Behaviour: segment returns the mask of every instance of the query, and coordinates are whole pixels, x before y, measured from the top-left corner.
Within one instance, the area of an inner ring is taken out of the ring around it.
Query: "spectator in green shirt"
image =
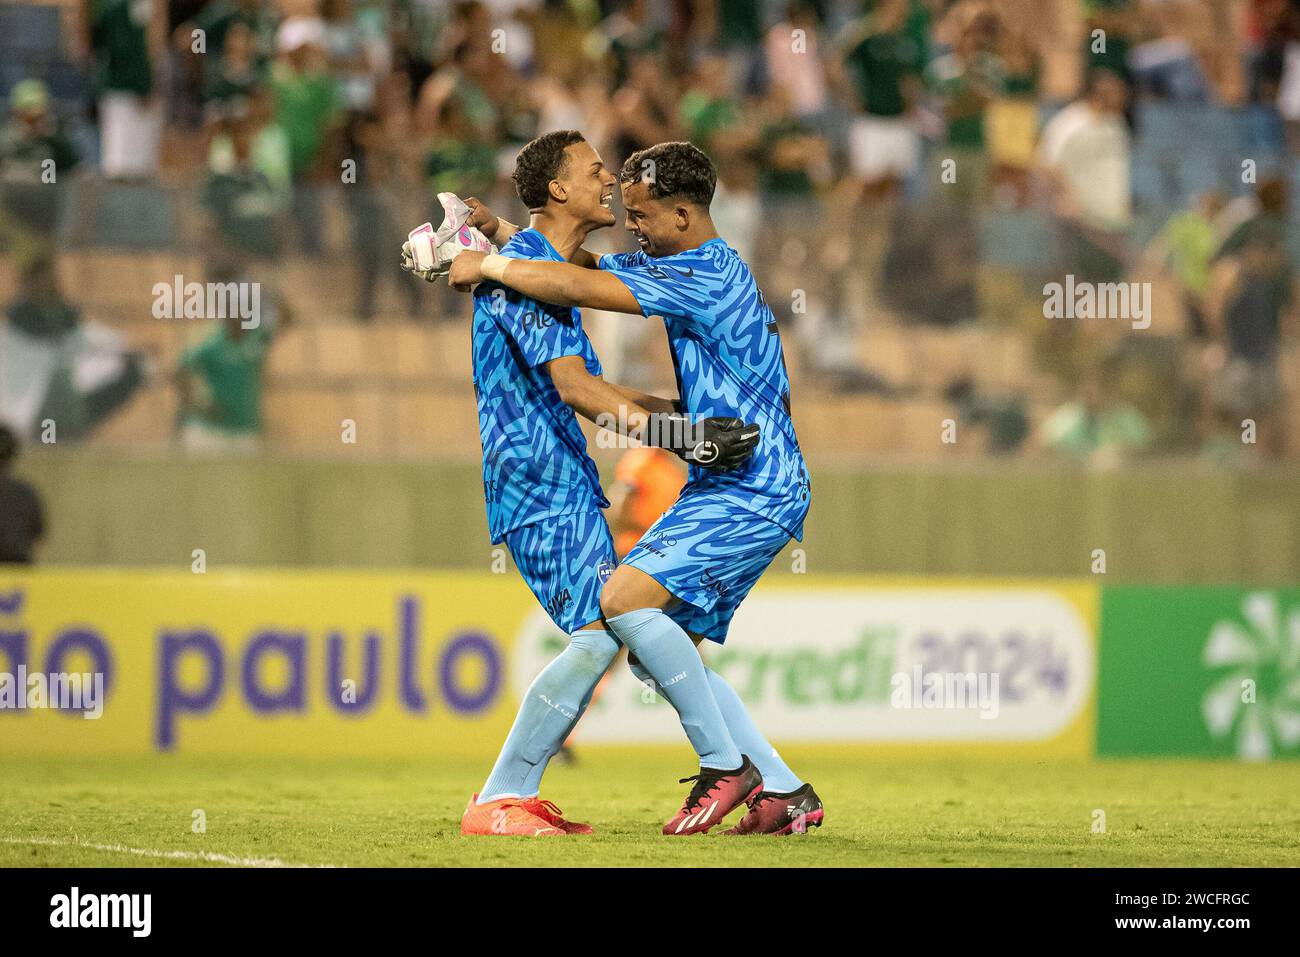
[[[428,140],[423,165],[429,198],[432,202],[439,192],[450,191],[462,196],[487,195],[492,191],[496,177],[496,158],[493,143],[471,119],[464,107],[459,91],[453,91],[438,107],[436,131]]]
[[[149,41],[153,19],[165,16],[164,5],[153,0],[90,0],[86,11],[95,64],[94,78],[97,91],[101,140],[101,170],[110,179],[145,179],[154,176],[158,165],[162,120],[160,106],[154,95],[153,50]]]
[[[267,98],[263,92],[254,90],[252,100],[231,100],[224,105],[222,117],[210,151],[208,174],[202,186],[201,202],[211,217],[211,245],[223,255],[244,259],[277,260],[281,252],[284,232],[284,213],[288,207],[291,188],[288,144],[282,130],[269,120]]]
[[[259,448],[262,429],[262,395],[265,360],[274,335],[289,325],[290,315],[264,287],[260,294],[260,310],[256,326],[248,326],[237,316],[223,319],[211,335],[184,353],[174,378],[179,391],[179,424],[182,443],[188,451],[203,453],[251,453]],[[246,281],[246,277],[229,261],[209,270],[208,281],[220,283]]]
[[[1007,84],[1006,69],[997,52],[1000,30],[997,15],[988,10],[977,10],[962,27],[953,50],[933,63],[929,69],[930,83],[942,108],[947,127],[944,157],[955,160],[956,179],[948,193],[955,199],[966,201],[981,199],[987,182],[988,166],[984,129],[986,110],[993,101],[1005,93]]]
[[[11,92],[11,117],[0,129],[0,242],[14,251],[20,272],[30,261],[51,254],[63,189],[81,158],[50,108],[48,89],[39,80],[20,81]]]
[[[919,136],[909,116],[919,99],[922,72],[925,64],[925,44],[911,27],[913,10],[909,0],[881,0],[870,14],[848,25],[839,39],[842,62],[832,75],[861,112],[852,122],[849,132],[850,167],[853,176],[863,182],[869,195],[891,196],[918,166],[920,155]]]
[[[277,37],[278,58],[271,68],[270,81],[276,121],[287,136],[294,188],[293,195],[294,216],[298,226],[298,245],[307,254],[320,252],[323,228],[318,191],[312,182],[328,133],[340,118],[336,79],[327,70],[325,22],[315,17],[293,17],[281,24]]]
[[[217,56],[216,66],[208,75],[206,85],[207,100],[218,107],[234,98],[248,98],[256,88],[261,86],[264,79],[264,64],[259,61],[255,45],[255,38],[252,28],[244,20],[237,20],[229,26],[221,52]]]
[[[272,52],[275,36],[275,14],[260,0],[210,0],[189,23],[182,24],[177,30],[176,39],[181,48],[192,48],[194,29],[203,31],[205,56],[211,58],[208,62],[215,63],[224,55],[227,39],[237,24],[247,28],[251,31],[255,57],[259,65],[264,65]]]
[[[1147,254],[1171,272],[1177,281],[1184,306],[1188,333],[1195,338],[1203,338],[1207,335],[1206,298],[1209,292],[1212,263],[1219,242],[1215,223],[1226,204],[1224,196],[1215,190],[1200,196],[1196,205],[1171,217],[1152,242]]]
[[[718,148],[717,138],[736,132],[741,120],[741,108],[733,95],[727,58],[717,55],[711,55],[701,59],[696,69],[693,81],[682,97],[679,106],[679,118],[691,141],[710,153]],[[727,147],[732,143],[721,144]]]

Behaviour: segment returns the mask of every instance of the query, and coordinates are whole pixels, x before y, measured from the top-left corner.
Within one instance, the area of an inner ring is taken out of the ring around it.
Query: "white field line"
[[[15,845],[62,847],[74,847],[113,853],[129,854],[139,857],[179,860],[192,860],[243,867],[264,868],[286,868],[331,867],[335,865],[315,865],[286,863],[277,858],[242,857],[212,852],[169,851],[135,848],[117,844],[103,844],[71,840],[32,837],[28,838],[1,838],[0,843]]]

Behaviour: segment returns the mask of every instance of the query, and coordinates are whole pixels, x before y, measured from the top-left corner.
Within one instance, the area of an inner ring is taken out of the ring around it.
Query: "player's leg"
[[[715,700],[730,733],[741,752],[750,757],[761,773],[765,790],[783,793],[792,792],[803,786],[805,782],[792,771],[755,724],[737,693],[721,675],[705,664],[705,673]],[[629,657],[629,669],[642,684],[654,686],[654,679],[634,657]],[[697,647],[705,636],[687,631]]]
[[[599,621],[599,590],[602,578],[613,566],[613,546],[602,514],[594,512],[568,515],[522,528],[507,536],[507,543],[526,582],[559,627],[571,635],[569,646],[536,677],[525,694],[510,732],[484,787],[472,801],[462,825],[463,833],[588,833],[590,827],[565,821],[556,807],[539,799],[540,782],[551,757],[557,752],[585,708],[598,681],[616,656],[619,645]]]
[[[721,675],[706,666],[711,686],[733,737],[745,753],[751,756],[763,777],[763,790],[748,801],[748,812],[736,826],[722,833],[730,835],[759,834],[787,835],[807,832],[807,828],[820,826],[824,817],[824,808],[812,785],[805,781],[792,770],[756,725],[739,695]],[[697,644],[705,637],[692,634]]]
[[[716,560],[715,567],[704,572],[720,596],[709,609],[685,603],[668,612],[690,635],[697,646],[705,638],[719,644],[725,642],[733,615],[752,588],[790,539],[788,533],[777,525],[743,510],[735,510],[730,516],[712,520],[707,549]],[[811,786],[794,773],[756,725],[738,694],[720,674],[706,666],[708,681],[731,734],[741,751],[753,760],[763,777],[763,791],[748,802],[751,808],[739,825],[725,833],[797,833],[819,825],[824,814],[820,800]],[[647,677],[634,666],[633,672],[644,682]]]
[[[702,556],[694,550],[707,536],[706,508],[695,499],[683,498],[664,514],[631,550],[602,592],[601,602],[608,624],[677,711],[683,728],[700,758],[700,771],[681,809],[664,827],[665,834],[689,834],[708,830],[739,804],[761,790],[762,780],[752,761],[735,746],[713,694],[703,664],[688,634],[664,611],[682,601],[712,605],[717,596],[701,584]]]
[[[731,738],[708,684],[703,665],[688,635],[663,610],[677,600],[666,588],[647,573],[623,564],[614,572],[602,593],[602,605],[608,625],[654,679],[664,695],[678,712],[685,733],[698,754],[702,768],[717,770],[735,768],[742,763],[741,755]]]
[[[570,648],[579,643],[586,647],[597,646],[600,660],[605,661],[605,667],[588,686],[572,717],[555,742],[549,741],[546,752],[537,763],[532,766],[525,778],[523,792],[527,796],[539,795],[542,778],[550,760],[560,753],[590,704],[597,689],[609,666],[617,656],[620,645],[605,627],[604,621],[596,620],[586,625],[571,635]],[[613,655],[609,654],[609,642],[613,643]]]
[[[530,684],[499,757],[480,793],[479,803],[505,798],[537,797],[547,762],[558,750],[578,718],[596,683],[617,654],[618,644],[596,622],[593,627],[575,630],[566,649],[547,665]]]
[[[767,834],[782,835],[805,833],[808,828],[820,826],[824,817],[824,808],[814,788],[792,771],[754,723],[738,694],[719,674],[706,666],[706,671],[716,700],[733,737],[744,754],[751,757],[763,777],[763,789],[748,800],[747,813],[737,825],[722,832],[728,835]],[[649,687],[655,687],[653,679],[633,656],[629,656],[629,666],[636,678]],[[703,636],[691,635],[698,645]]]

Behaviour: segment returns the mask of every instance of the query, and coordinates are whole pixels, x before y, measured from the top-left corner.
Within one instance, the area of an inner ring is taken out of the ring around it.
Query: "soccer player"
[[[607,383],[576,308],[547,305],[493,282],[481,283],[474,294],[472,362],[483,452],[483,474],[492,543],[505,542],[530,589],[571,642],[564,652],[541,672],[529,688],[501,752],[483,788],[471,800],[462,819],[462,834],[544,835],[591,832],[590,826],[565,820],[554,805],[539,798],[541,775],[588,703],[592,690],[619,649],[619,641],[604,628],[599,602],[601,583],[615,568],[614,544],[601,509],[608,506],[574,412],[599,422],[620,422],[627,431],[661,439],[669,450],[692,462],[705,453],[714,468],[731,468],[745,460],[757,440],[757,430],[737,420],[712,418],[702,429],[686,430],[672,402]],[[521,149],[513,176],[519,197],[531,213],[530,226],[512,235],[502,250],[502,257],[562,263],[576,256],[589,232],[615,223],[610,206],[615,180],[593,147],[575,130],[542,135]]]
[[[718,236],[709,212],[717,174],[707,155],[689,143],[663,143],[632,154],[619,175],[627,227],[642,248],[636,253],[601,256],[595,270],[576,263],[528,262],[468,251],[453,261],[448,280],[459,289],[484,279],[560,307],[581,306],[663,318],[672,350],[681,400],[689,417],[734,416],[761,427],[762,440],[744,467],[724,474],[691,466],[688,483],[678,500],[644,535],[606,582],[599,601],[610,630],[627,646],[638,678],[652,678],[679,714],[685,732],[700,757],[700,770],[680,811],[663,826],[667,835],[707,831],[743,801],[750,809],[732,833],[786,834],[821,824],[824,812],[814,789],[792,772],[756,727],[732,687],[704,665],[695,646],[703,638],[722,644],[737,606],[790,538],[801,538],[810,495],[809,475],[790,418],[789,385],[775,320],[743,260]]]

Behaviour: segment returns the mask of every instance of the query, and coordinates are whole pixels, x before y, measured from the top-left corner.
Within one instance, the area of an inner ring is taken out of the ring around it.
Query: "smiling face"
[[[680,243],[688,212],[671,198],[651,198],[648,184],[640,179],[622,184],[621,192],[625,211],[625,228],[632,234],[642,251],[652,257],[668,256],[681,251]]]
[[[615,217],[612,208],[612,197],[616,178],[605,166],[599,154],[589,142],[580,141],[565,148],[565,162],[554,181],[563,190],[565,210],[572,216],[593,228],[603,228],[614,225]]]

